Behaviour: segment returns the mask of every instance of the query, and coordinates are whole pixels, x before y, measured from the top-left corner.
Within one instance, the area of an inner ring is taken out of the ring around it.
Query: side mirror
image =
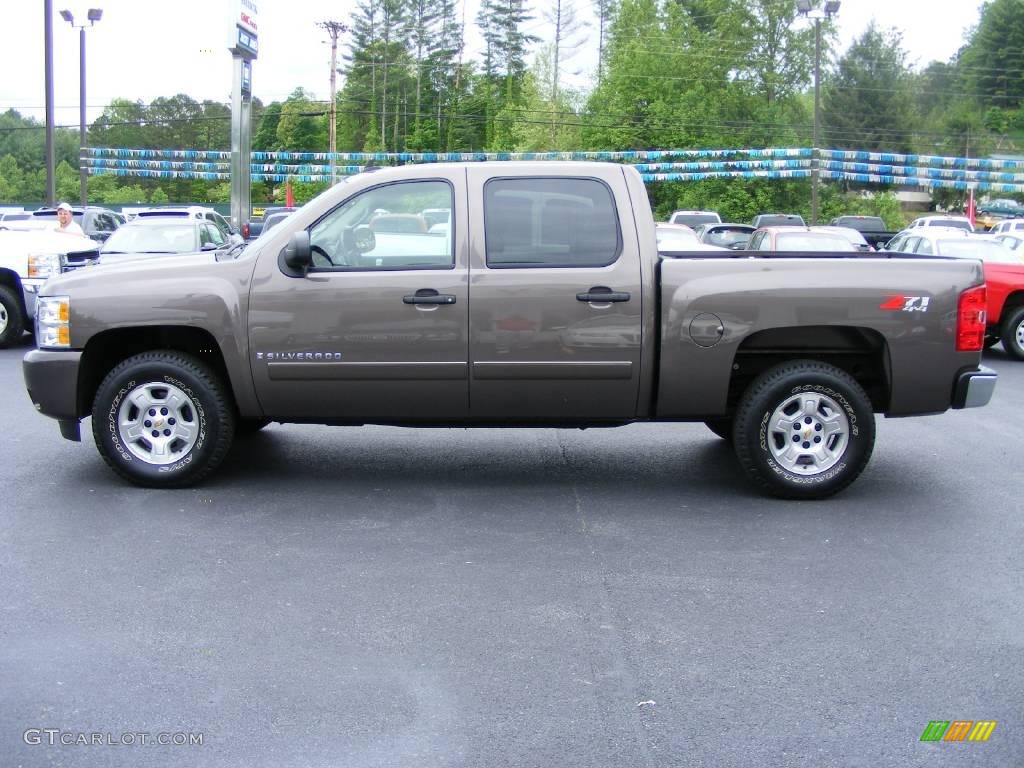
[[[312,263],[312,254],[309,235],[307,230],[301,230],[292,234],[289,242],[282,253],[284,263],[292,273],[296,273],[300,275],[305,275]]]
[[[217,250],[220,246],[211,242],[201,244],[201,251],[208,251]]]

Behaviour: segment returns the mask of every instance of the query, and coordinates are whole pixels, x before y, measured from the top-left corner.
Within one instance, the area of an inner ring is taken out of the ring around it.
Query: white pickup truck
[[[31,330],[36,297],[42,284],[48,279],[72,268],[97,255],[98,243],[86,237],[58,232],[49,228],[41,229],[0,231],[0,348],[7,348],[20,340],[25,330]]]

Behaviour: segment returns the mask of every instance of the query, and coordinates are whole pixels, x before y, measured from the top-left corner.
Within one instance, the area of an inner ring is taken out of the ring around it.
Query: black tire
[[[17,294],[13,289],[5,285],[0,285],[0,348],[7,348],[18,342],[22,337],[25,327],[25,320],[21,303]]]
[[[822,499],[837,493],[855,480],[864,469],[872,453],[875,436],[874,416],[870,401],[860,385],[847,373],[833,366],[810,360],[797,360],[768,369],[752,382],[742,397],[735,417],[734,448],[743,469],[756,485],[775,496],[791,499]],[[799,398],[810,394],[818,404]]]
[[[1001,338],[1004,349],[1010,356],[1018,360],[1024,360],[1024,305],[1011,311],[1004,320],[1001,327]]]
[[[195,484],[212,472],[223,460],[232,442],[235,428],[235,409],[227,389],[213,370],[197,358],[171,349],[139,354],[122,362],[107,375],[97,390],[92,409],[92,426],[95,443],[106,463],[121,477],[137,485],[156,488],[186,487]],[[132,402],[132,397],[154,406],[151,419]],[[166,454],[157,459],[159,441],[166,447]],[[143,434],[132,440],[131,428],[143,430]],[[162,435],[150,440],[152,426]],[[179,437],[178,430],[188,430],[189,438]],[[167,407],[161,410],[161,396]]]
[[[726,417],[705,420],[704,423],[710,431],[719,437],[729,442],[733,441],[733,419]]]

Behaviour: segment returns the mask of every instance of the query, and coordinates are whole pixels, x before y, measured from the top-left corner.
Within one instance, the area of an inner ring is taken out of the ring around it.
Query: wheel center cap
[[[159,427],[163,426],[164,422],[164,418],[157,418],[154,422],[154,426]]]

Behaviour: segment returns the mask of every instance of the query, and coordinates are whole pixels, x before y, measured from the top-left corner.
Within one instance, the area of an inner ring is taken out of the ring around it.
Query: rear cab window
[[[613,193],[604,182],[589,178],[533,177],[529,178],[496,178],[485,183],[483,204],[487,267],[493,268],[540,267],[602,267],[615,263],[622,249],[622,240]]]

